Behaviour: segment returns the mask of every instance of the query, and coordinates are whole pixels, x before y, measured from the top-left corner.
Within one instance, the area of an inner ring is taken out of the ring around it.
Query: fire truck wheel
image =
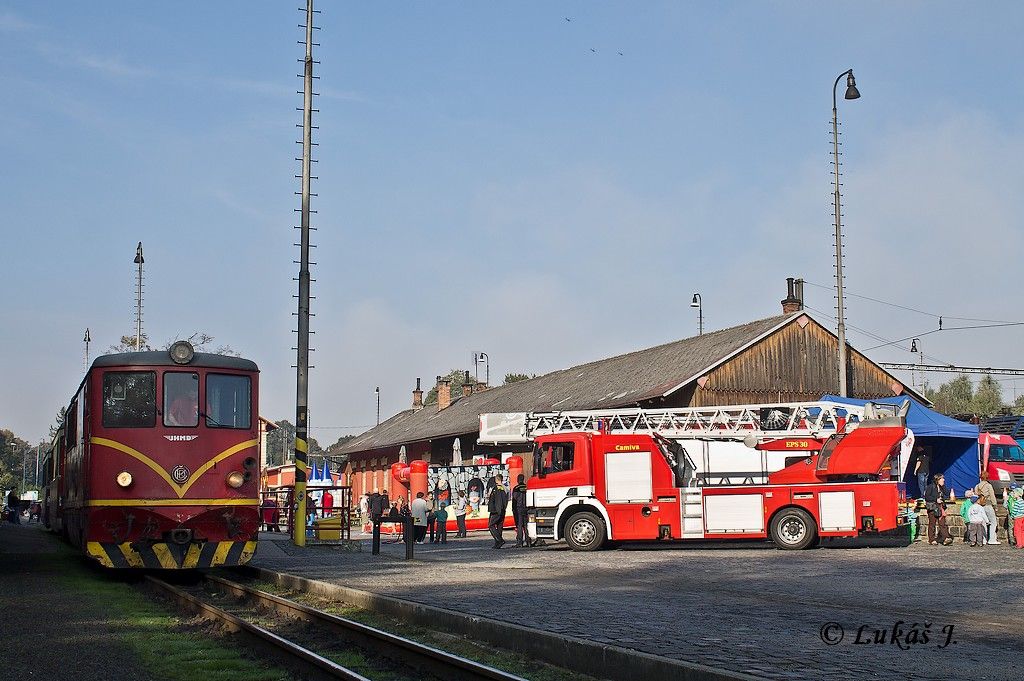
[[[578,551],[594,551],[602,546],[605,536],[605,528],[603,520],[595,514],[587,512],[579,512],[570,517],[566,524],[564,534],[566,542],[571,549]]]
[[[799,550],[807,548],[814,544],[817,537],[817,529],[813,519],[805,510],[798,508],[786,508],[776,514],[772,521],[770,531],[771,538],[778,548],[788,550]]]

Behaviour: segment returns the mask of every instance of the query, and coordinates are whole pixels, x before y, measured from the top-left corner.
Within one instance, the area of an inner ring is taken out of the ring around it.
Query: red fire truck
[[[869,404],[862,408],[823,402],[728,407],[651,410],[640,409],[550,413],[481,415],[480,442],[491,444],[533,441],[533,474],[527,483],[531,536],[551,540],[565,540],[573,550],[593,551],[612,541],[769,538],[781,549],[805,549],[826,538],[899,537],[907,533],[898,505],[905,500],[905,486],[899,482],[900,448],[906,436],[906,408]]]

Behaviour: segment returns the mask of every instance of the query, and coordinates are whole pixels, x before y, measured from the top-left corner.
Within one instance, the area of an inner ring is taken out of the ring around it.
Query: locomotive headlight
[[[229,486],[236,489],[242,486],[245,481],[245,477],[242,473],[237,471],[233,471],[226,476],[226,481]]]
[[[170,357],[176,364],[187,364],[192,361],[195,353],[193,346],[187,341],[179,340],[172,344],[168,351]]]
[[[117,484],[123,488],[128,488],[132,484],[133,480],[133,476],[127,471],[122,471],[117,475],[116,480]]]

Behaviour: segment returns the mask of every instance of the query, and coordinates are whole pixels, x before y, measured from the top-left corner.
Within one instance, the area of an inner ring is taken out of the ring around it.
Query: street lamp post
[[[694,293],[692,299],[690,307],[698,309],[698,327],[699,331],[698,335],[703,335],[702,299],[700,293]]]
[[[379,386],[375,388],[376,400],[376,425],[380,425],[380,390]]]
[[[913,338],[911,344],[910,353],[919,353],[919,365],[923,365],[923,350],[921,350],[920,342],[920,338]],[[912,372],[912,386],[916,389],[917,385],[916,382],[916,372]],[[922,380],[924,377],[922,371]]]
[[[834,204],[836,267],[837,307],[837,332],[839,348],[838,358],[839,364],[839,396],[847,396],[847,352],[845,332],[845,315],[843,291],[844,284],[843,275],[841,213],[840,174],[838,143],[838,126],[836,88],[843,77],[847,77],[847,87],[844,98],[850,100],[859,98],[860,94],[857,89],[853,71],[849,69],[837,77],[833,89],[833,115],[832,119],[834,164]]]
[[[485,362],[485,385],[489,385],[489,357],[486,352],[480,352],[476,353],[476,363]]]

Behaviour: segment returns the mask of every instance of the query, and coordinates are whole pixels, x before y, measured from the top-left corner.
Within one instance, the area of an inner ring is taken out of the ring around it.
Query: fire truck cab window
[[[156,384],[154,372],[106,372],[103,377],[103,410],[102,419],[105,428],[152,427],[156,424]]]
[[[199,397],[199,377],[197,373],[187,372],[166,372],[163,377],[163,425],[174,427],[198,427],[199,411],[198,407]]]
[[[998,445],[990,445],[990,460],[994,461],[1016,463],[1024,463],[1024,450],[1020,446]]]
[[[251,425],[251,382],[249,377],[223,374],[208,374],[206,380],[206,427],[248,429]]]
[[[559,443],[555,444],[546,444],[542,446],[540,450],[541,468],[544,474],[551,474],[570,470],[573,468],[574,456],[574,448],[572,443]]]

